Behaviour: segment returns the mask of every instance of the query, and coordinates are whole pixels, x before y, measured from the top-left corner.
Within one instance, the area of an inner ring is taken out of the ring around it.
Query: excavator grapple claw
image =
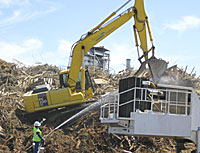
[[[160,78],[167,68],[167,64],[168,64],[165,60],[159,59],[157,59],[157,58],[153,56],[154,57],[152,57],[147,60],[143,62],[142,62],[140,67],[134,75],[136,76],[140,76],[146,69],[146,65],[147,63],[152,77],[152,81],[155,83],[159,81],[160,79]]]
[[[164,60],[160,59],[158,59],[155,57],[151,57],[148,61],[148,66],[150,70],[153,82],[156,83],[157,83],[158,80],[160,80],[160,78],[165,71],[166,71],[168,63]]]

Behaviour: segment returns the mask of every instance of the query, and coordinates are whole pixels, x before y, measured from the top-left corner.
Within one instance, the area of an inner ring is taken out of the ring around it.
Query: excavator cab
[[[73,87],[71,87],[68,83],[69,78],[70,80],[69,75],[69,70],[61,71],[59,76],[60,84],[60,88],[71,88],[72,90],[72,92],[82,92],[85,96],[86,100],[87,99],[93,96],[94,96],[94,89],[90,75],[88,70],[87,69],[85,70],[86,69],[81,69],[79,72],[78,80],[76,81],[76,85]],[[82,84],[83,84],[85,89],[82,89]],[[86,77],[81,77],[84,75]]]

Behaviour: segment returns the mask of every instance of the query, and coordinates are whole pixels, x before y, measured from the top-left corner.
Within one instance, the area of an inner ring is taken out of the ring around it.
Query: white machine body
[[[198,152],[200,151],[200,130],[200,101],[198,96],[194,89],[190,87],[177,86],[173,85],[158,84],[156,89],[153,88],[143,83],[143,80],[139,80],[142,84],[130,86],[128,89],[122,90],[122,88],[104,97],[102,97],[101,102],[102,102],[101,109],[100,117],[101,123],[108,124],[110,133],[120,134],[124,135],[145,136],[174,137],[182,139],[189,139],[196,143]],[[120,86],[123,86],[124,82],[122,82]],[[137,77],[135,82],[138,82]]]

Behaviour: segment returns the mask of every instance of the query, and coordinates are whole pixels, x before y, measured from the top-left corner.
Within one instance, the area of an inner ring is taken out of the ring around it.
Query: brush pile
[[[41,120],[44,116],[40,113],[35,117],[30,114],[27,118],[23,105],[23,94],[28,91],[32,90],[37,85],[41,85],[47,83],[56,88],[59,87],[59,78],[58,76],[59,70],[56,66],[46,65],[48,64],[28,67],[24,66],[20,67],[16,64],[0,60],[0,139],[0,152],[4,153],[8,152],[18,152],[23,153],[28,152],[32,152],[32,135],[33,123],[36,119]],[[46,142],[45,152],[49,153],[60,152],[127,152],[176,152],[176,141],[171,138],[151,138],[127,136],[123,136],[108,134],[106,125],[99,124],[99,111],[92,112],[89,112],[81,117],[77,122],[70,126],[65,126],[61,129],[58,130],[47,139]],[[95,95],[95,99],[99,99],[99,96],[111,91],[116,90],[118,86],[118,82],[120,78],[131,76],[135,73],[135,70],[125,70],[115,75],[112,75],[103,71],[99,70],[94,71],[90,68],[90,72],[93,82],[96,82],[95,86],[96,90]],[[172,68],[174,69],[168,69],[165,74],[165,77],[169,76],[173,76],[174,80],[178,79],[187,80],[187,84],[192,86],[199,90],[200,79],[185,72],[177,67]],[[44,136],[57,126],[49,122],[50,119],[47,116],[47,120],[41,128]],[[190,152],[195,149],[194,143],[187,143],[186,146],[185,152]],[[143,75],[148,77],[149,73],[148,71]]]

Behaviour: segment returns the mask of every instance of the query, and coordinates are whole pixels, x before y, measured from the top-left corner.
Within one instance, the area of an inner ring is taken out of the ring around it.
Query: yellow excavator
[[[141,65],[139,69],[135,75],[138,76],[145,69],[147,64],[148,64],[154,83],[158,80],[160,75],[164,72],[167,67],[167,63],[163,60],[154,58],[154,48],[153,41],[149,25],[148,19],[145,12],[143,0],[135,0],[134,6],[129,8],[125,11],[114,18],[117,12],[123,8],[127,4],[132,0],[129,0],[123,5],[104,20],[94,28],[86,34],[81,37],[72,47],[72,52],[69,69],[60,72],[60,88],[55,90],[49,90],[48,86],[41,86],[37,87],[31,92],[24,94],[24,105],[27,112],[33,112],[62,107],[72,105],[84,103],[87,99],[93,97],[94,93],[91,80],[88,72],[85,68],[84,61],[84,57],[90,49],[132,18],[134,19],[134,26],[133,26],[135,41],[137,47],[139,59]],[[148,32],[151,44],[152,45],[150,49],[148,49],[147,44],[147,30]],[[143,55],[139,57],[139,49],[141,48]],[[153,52],[151,58],[149,58],[149,52]],[[140,48],[138,42],[138,35],[140,42]]]

